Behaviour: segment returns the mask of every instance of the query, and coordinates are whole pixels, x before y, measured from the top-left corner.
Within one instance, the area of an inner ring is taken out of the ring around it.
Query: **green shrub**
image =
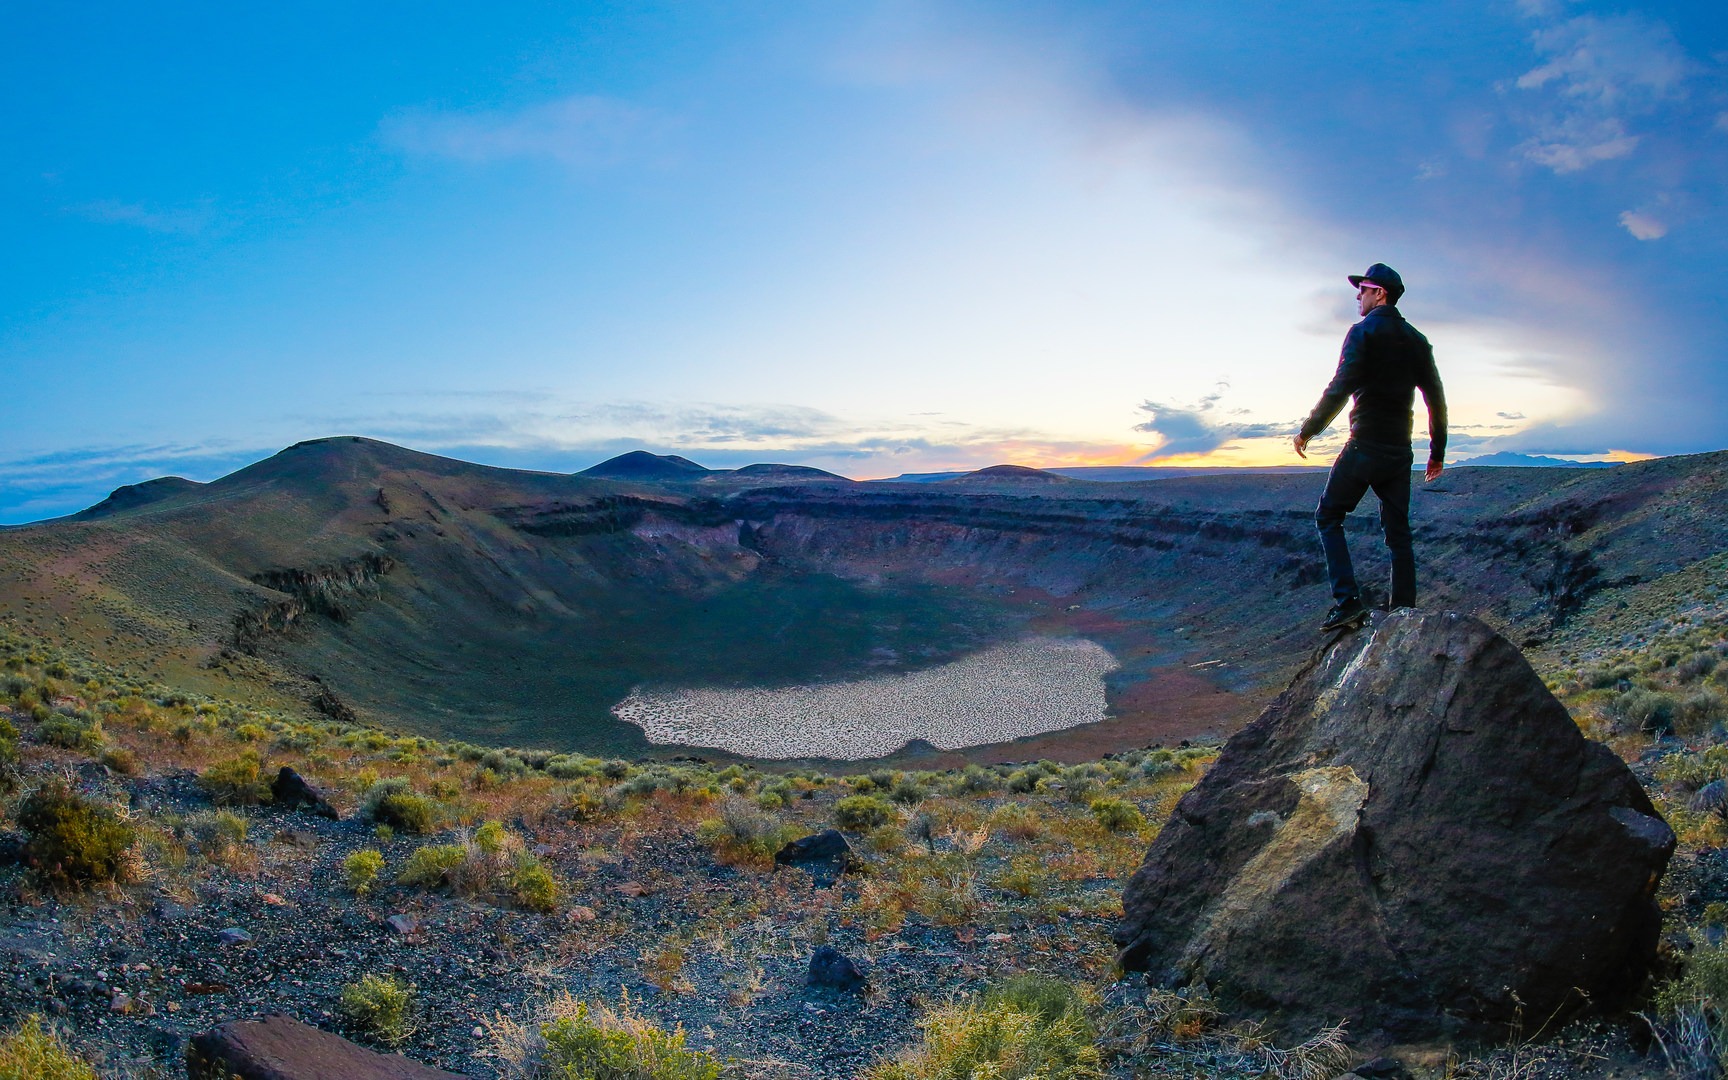
[[[89,723],[77,718],[49,710],[46,715],[39,717],[38,738],[44,743],[61,748],[92,754],[99,752],[105,740],[100,724]],[[37,709],[46,709],[44,705]]]
[[[714,850],[724,861],[743,862],[766,862],[771,860],[774,853],[788,841],[790,829],[781,821],[762,812],[758,804],[739,796],[729,796],[721,802],[719,817],[702,822],[698,830],[698,839]]]
[[[1131,832],[1140,830],[1145,824],[1144,815],[1131,803],[1121,798],[1106,797],[1092,800],[1090,808],[1099,825],[1112,832]]]
[[[343,1015],[355,1028],[388,1045],[397,1045],[412,1033],[413,990],[407,983],[393,976],[365,975],[357,982],[345,986],[341,993],[340,1008]]]
[[[1066,1007],[1055,1016],[1045,1015],[1057,999],[1050,991],[1006,993],[980,1001],[962,1001],[931,1011],[920,1024],[923,1031],[921,1043],[870,1069],[865,1075],[872,1080],[972,1080],[983,1076],[995,1080],[1096,1080],[1104,1075],[1094,1032],[1078,1008]]]
[[[562,1011],[568,1013],[540,1026],[540,1035],[544,1045],[540,1074],[558,1080],[718,1080],[722,1065],[712,1054],[687,1048],[682,1026],[667,1033],[650,1020],[633,1013],[626,998],[621,1009],[570,1001]]]
[[[40,1016],[33,1014],[24,1018],[18,1026],[0,1039],[0,1080],[99,1080],[93,1067],[75,1055],[57,1034],[46,1028]]]
[[[559,755],[551,758],[546,762],[545,771],[555,779],[566,780],[586,779],[603,774],[600,763],[591,759],[570,755]]]
[[[859,831],[876,828],[886,824],[894,818],[894,810],[891,804],[879,797],[868,795],[852,795],[838,800],[834,807],[834,818],[838,826],[844,829]]]
[[[9,791],[15,784],[19,758],[18,742],[19,734],[16,727],[6,718],[0,715],[0,791]]]
[[[436,831],[438,815],[438,803],[430,798],[409,792],[388,794],[381,798],[373,809],[373,816],[378,823],[416,835],[426,835]]]
[[[465,862],[466,852],[462,845],[447,844],[423,846],[414,851],[397,879],[398,883],[427,888],[437,888],[451,883],[453,872]]]
[[[56,884],[76,886],[115,879],[120,873],[125,852],[137,838],[136,831],[114,808],[82,797],[57,780],[45,785],[27,798],[16,816],[19,827],[27,834],[26,857],[44,879]]]
[[[200,783],[218,805],[252,805],[268,802],[272,799],[270,782],[265,777],[262,761],[255,750],[248,749],[236,756],[213,764],[200,777]]]
[[[1614,699],[1610,706],[1610,712],[1617,719],[1630,724],[1639,730],[1650,733],[1662,733],[1671,731],[1679,710],[1678,703],[1671,694],[1635,687]]]
[[[509,890],[519,905],[527,910],[549,913],[555,910],[559,896],[559,889],[556,880],[547,868],[537,858],[523,853],[518,859],[509,879]]]
[[[953,794],[962,796],[992,793],[1001,789],[1003,781],[995,772],[975,764],[967,765],[951,782],[950,787]]]
[[[910,806],[923,801],[929,795],[926,787],[917,778],[910,776],[901,776],[888,791],[888,798],[897,803]]]
[[[1679,976],[1658,990],[1655,1001],[1659,1032],[1670,1047],[1670,1051],[1687,1075],[1720,1075],[1728,1066],[1728,944],[1699,948],[1687,956]]]
[[[508,830],[498,821],[488,820],[476,829],[473,839],[475,845],[483,852],[489,855],[497,854],[503,851],[512,838]]]
[[[345,857],[342,865],[347,887],[357,895],[363,896],[372,890],[384,866],[384,858],[378,850],[369,848],[356,851]]]
[[[767,810],[779,809],[790,803],[796,796],[795,787],[792,781],[785,777],[780,777],[761,785],[757,798],[758,807]]]

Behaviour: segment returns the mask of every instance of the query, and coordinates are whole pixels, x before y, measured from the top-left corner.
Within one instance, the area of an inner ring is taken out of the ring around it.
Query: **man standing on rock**
[[[1348,330],[1334,377],[1292,441],[1297,455],[1305,460],[1307,444],[1331,423],[1348,399],[1355,398],[1349,417],[1350,437],[1334,463],[1315,515],[1335,602],[1320,629],[1327,631],[1358,626],[1367,619],[1342,526],[1370,487],[1379,498],[1383,533],[1391,558],[1391,609],[1416,605],[1415,563],[1409,519],[1413,455],[1411,439],[1414,391],[1420,388],[1428,411],[1430,446],[1425,482],[1441,475],[1447,435],[1447,417],[1443,390],[1428,340],[1405,320],[1395,306],[1405,289],[1399,275],[1385,264],[1375,263],[1362,275],[1350,275],[1347,280],[1356,287],[1361,320]]]

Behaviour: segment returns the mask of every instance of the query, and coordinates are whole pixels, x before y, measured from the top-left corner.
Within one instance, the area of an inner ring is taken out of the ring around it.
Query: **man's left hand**
[[[1305,451],[1309,441],[1298,433],[1293,439],[1293,446],[1296,453],[1299,458],[1306,459],[1306,455]]]

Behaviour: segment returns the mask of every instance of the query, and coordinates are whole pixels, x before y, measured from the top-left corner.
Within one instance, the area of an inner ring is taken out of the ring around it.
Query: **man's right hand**
[[[1306,459],[1306,455],[1305,451],[1308,444],[1309,440],[1298,433],[1293,439],[1293,446],[1296,453],[1299,458]]]
[[[1438,478],[1442,473],[1444,467],[1443,463],[1430,461],[1425,470],[1424,476],[1425,482],[1431,482]]]

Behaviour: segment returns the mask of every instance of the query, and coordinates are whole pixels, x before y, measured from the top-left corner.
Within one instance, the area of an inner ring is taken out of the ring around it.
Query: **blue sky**
[[[1343,276],[1385,260],[1410,284],[1402,309],[1434,342],[1453,405],[1455,457],[1504,450],[1579,456],[1686,453],[1728,447],[1722,268],[1728,249],[1728,18],[1720,4],[1452,3],[835,2],[825,3],[214,5],[15,5],[3,12],[0,121],[0,354],[10,408],[0,449],[0,523],[29,520],[86,506],[113,486],[171,472],[204,480],[303,438],[359,433],[493,463],[573,471],[624,449],[676,450],[714,467],[778,459],[863,477],[993,463],[1289,462],[1287,437],[1327,380],[1355,306]]]

